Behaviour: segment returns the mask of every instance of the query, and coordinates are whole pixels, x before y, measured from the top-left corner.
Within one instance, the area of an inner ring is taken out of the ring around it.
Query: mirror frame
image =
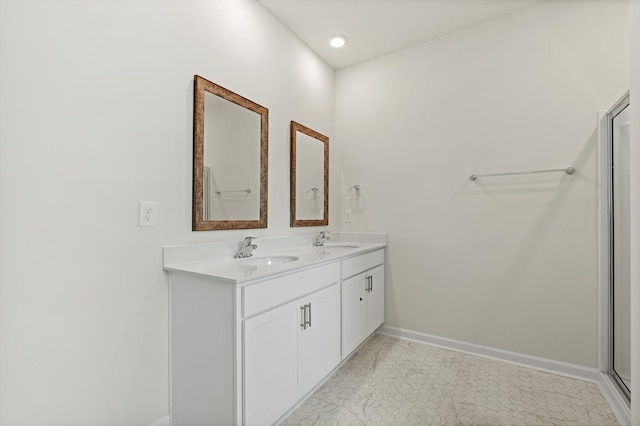
[[[227,89],[195,74],[194,79],[193,166],[192,231],[265,228],[267,227],[267,199],[268,177],[268,109]],[[226,220],[220,221],[204,220],[203,204],[204,190],[204,127],[205,91],[255,112],[261,116],[260,153],[260,215],[258,220]]]
[[[290,222],[290,227],[311,226],[324,226],[328,225],[329,199],[329,138],[295,121],[291,121],[290,132]],[[296,196],[298,195],[296,189],[296,171],[297,133],[298,131],[319,141],[324,143],[324,206],[323,218],[318,220],[310,219],[296,219]]]

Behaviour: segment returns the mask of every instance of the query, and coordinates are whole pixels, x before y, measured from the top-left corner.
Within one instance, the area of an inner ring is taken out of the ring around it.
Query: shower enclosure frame
[[[614,207],[612,170],[613,164],[613,119],[630,104],[628,91],[608,111],[600,113],[598,122],[599,134],[599,213],[599,231],[600,241],[599,245],[600,315],[600,325],[599,370],[604,374],[607,380],[615,390],[613,397],[624,404],[628,411],[630,402],[630,392],[626,385],[614,370],[614,334],[613,330],[614,320],[614,298],[612,297],[614,280],[614,259],[613,255],[614,245]]]

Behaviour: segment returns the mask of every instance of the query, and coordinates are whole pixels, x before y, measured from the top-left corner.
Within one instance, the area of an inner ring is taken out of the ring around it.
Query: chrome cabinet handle
[[[306,329],[307,325],[306,324],[306,305],[304,305],[300,307],[301,313],[301,321],[302,321],[300,325],[303,329]]]
[[[366,286],[365,290],[368,292],[372,292],[373,290],[373,277],[372,275],[365,277],[366,281]]]
[[[301,313],[301,322],[300,326],[306,331],[307,327],[311,327],[311,302],[300,307]]]

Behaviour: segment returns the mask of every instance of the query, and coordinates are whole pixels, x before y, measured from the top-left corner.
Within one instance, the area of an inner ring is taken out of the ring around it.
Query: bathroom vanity
[[[256,240],[259,248],[247,259],[233,259],[234,246],[224,244],[164,247],[164,269],[170,272],[171,300],[170,314],[171,338],[171,415],[173,425],[235,424],[244,425],[269,425],[278,421],[328,377],[384,320],[384,268],[386,235],[377,242],[345,242],[314,248],[301,238]]]

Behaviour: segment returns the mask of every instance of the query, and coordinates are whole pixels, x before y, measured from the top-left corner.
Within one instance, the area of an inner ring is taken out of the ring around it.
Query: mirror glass
[[[292,120],[291,125],[291,190],[290,194],[291,226],[319,226],[328,225],[328,173],[329,151],[329,138]]]
[[[194,157],[193,230],[266,228],[267,224],[267,183],[268,109],[199,76],[195,76],[194,87]]]

